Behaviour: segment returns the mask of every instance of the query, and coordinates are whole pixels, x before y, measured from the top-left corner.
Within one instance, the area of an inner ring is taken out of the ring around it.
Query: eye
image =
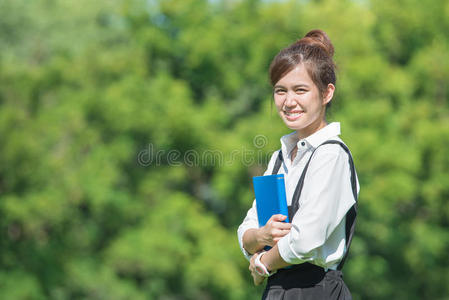
[[[278,95],[282,95],[285,94],[285,90],[283,89],[276,89],[275,88],[274,93]]]
[[[306,92],[307,92],[307,90],[303,88],[299,88],[294,91],[298,94],[302,94]]]

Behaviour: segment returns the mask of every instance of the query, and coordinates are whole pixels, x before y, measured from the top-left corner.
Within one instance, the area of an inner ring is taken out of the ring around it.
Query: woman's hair
[[[288,47],[283,49],[276,55],[271,63],[269,71],[272,87],[285,75],[293,69],[299,64],[304,64],[309,75],[318,88],[321,96],[325,94],[329,83],[336,84],[336,76],[335,72],[336,66],[333,60],[334,48],[329,38],[325,32],[321,30],[310,30],[305,36]],[[329,101],[328,106],[331,105]]]

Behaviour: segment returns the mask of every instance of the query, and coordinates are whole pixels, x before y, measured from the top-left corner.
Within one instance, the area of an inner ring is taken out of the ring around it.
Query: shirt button
[[[305,141],[301,142],[301,146],[305,146],[305,142],[303,142]]]

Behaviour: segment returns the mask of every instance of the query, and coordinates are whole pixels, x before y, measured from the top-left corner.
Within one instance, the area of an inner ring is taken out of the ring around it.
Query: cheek
[[[277,109],[280,110],[281,110],[284,102],[283,97],[278,96],[274,96],[274,103]]]
[[[310,94],[308,98],[307,99],[307,106],[314,111],[320,110],[322,106],[322,103],[320,98],[318,94]]]

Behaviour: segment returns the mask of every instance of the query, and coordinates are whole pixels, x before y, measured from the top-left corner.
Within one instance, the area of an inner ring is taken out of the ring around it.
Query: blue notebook
[[[283,222],[289,222],[285,188],[284,175],[282,174],[274,174],[276,175],[257,176],[252,178],[255,192],[257,213],[258,217],[259,227],[264,226],[271,216],[277,214],[281,214],[287,216],[287,219]]]

